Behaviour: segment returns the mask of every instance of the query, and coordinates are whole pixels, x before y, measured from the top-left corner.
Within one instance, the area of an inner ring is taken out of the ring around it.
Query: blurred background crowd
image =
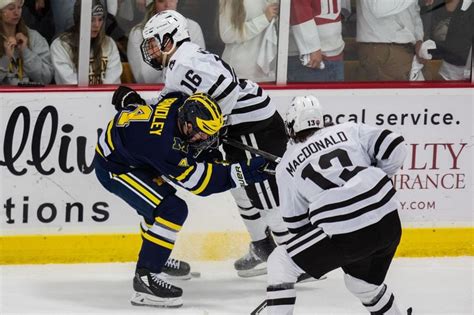
[[[237,76],[259,82],[275,82],[279,71],[285,66],[286,82],[426,81],[471,81],[471,60],[474,29],[474,0],[280,0],[225,0],[91,0],[91,15],[87,17],[91,24],[90,40],[89,85],[128,83],[163,83],[163,75],[143,62],[140,51],[143,27],[150,17],[163,10],[176,10],[187,18],[191,40],[206,50],[219,55],[236,70]],[[2,85],[20,85],[77,84],[78,80],[81,10],[81,0],[0,0],[0,30],[2,43],[0,47],[0,81]],[[279,62],[278,57],[285,56],[285,62]],[[290,18],[280,22],[280,16]],[[281,34],[288,34],[288,38],[280,38]]]

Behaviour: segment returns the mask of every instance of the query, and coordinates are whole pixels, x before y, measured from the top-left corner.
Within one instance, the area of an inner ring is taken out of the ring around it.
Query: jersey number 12
[[[358,166],[353,169],[354,170],[350,170],[346,167],[354,166],[353,165],[346,150],[342,149],[336,149],[325,154],[320,156],[318,163],[321,169],[327,169],[333,166],[332,161],[333,159],[337,159],[341,165],[345,169],[340,173],[339,177],[346,182],[362,170],[366,168]],[[328,179],[314,169],[311,163],[307,164],[301,174],[303,179],[309,179],[321,188],[321,189],[326,190],[331,188],[340,187]]]

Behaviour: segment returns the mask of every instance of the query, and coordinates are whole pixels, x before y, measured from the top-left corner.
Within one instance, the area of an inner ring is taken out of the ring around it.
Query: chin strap
[[[163,51],[163,49],[161,49],[161,53],[163,57],[162,58],[162,65],[163,69],[166,69],[167,66],[170,58],[172,57],[169,55],[175,52],[176,48],[177,47],[176,42],[173,41],[173,45],[169,51],[167,52]],[[166,44],[163,46],[166,46],[167,42]],[[169,39],[167,40],[172,40],[170,39]]]

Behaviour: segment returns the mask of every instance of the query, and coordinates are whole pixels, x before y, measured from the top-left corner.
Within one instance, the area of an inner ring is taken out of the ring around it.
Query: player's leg
[[[254,207],[251,203],[244,189],[242,188],[232,189],[231,192],[236,202],[242,219],[251,238],[251,242],[249,246],[249,251],[245,255],[234,262],[234,267],[237,271],[238,275],[242,277],[251,277],[261,275],[266,273],[266,261],[270,253],[272,252],[276,245],[268,229],[267,225],[262,216],[261,210]]]
[[[398,307],[393,293],[384,281],[390,265],[400,240],[401,232],[400,221],[398,217],[398,213],[394,211],[383,218],[380,222],[375,225],[376,241],[377,239],[376,250],[366,258],[348,264],[342,267],[346,274],[344,278],[347,289],[353,294],[360,299],[363,304],[371,314],[380,314],[395,315],[402,314]],[[362,235],[360,241],[371,235]]]
[[[259,209],[263,210],[261,214],[270,229],[277,244],[283,244],[291,237],[279,211],[279,202],[278,189],[275,177],[271,177],[269,180],[250,186],[245,187],[247,194],[255,207]],[[248,145],[281,157],[286,150],[287,142],[287,137],[283,120],[277,111],[272,117],[262,122],[255,123],[254,130],[250,130],[246,133],[241,135],[238,140]],[[245,151],[245,157],[249,158],[253,156],[249,152]]]
[[[374,301],[382,289],[381,285],[388,268],[386,254],[392,257],[398,243],[396,222],[392,222],[392,227],[387,226],[388,222],[380,225],[376,224],[350,233],[328,236],[320,227],[312,226],[289,240],[285,246],[287,255],[282,254],[281,247],[274,251],[268,260],[268,274],[267,305],[269,314],[291,314],[295,303],[294,290],[287,283],[293,283],[299,272],[304,271],[315,278],[319,278],[328,272],[342,266],[345,271],[349,270],[354,274],[365,278],[369,275],[380,282],[369,284],[361,289],[360,282],[353,281],[354,286],[348,285],[349,290],[365,302]],[[388,253],[384,253],[384,260],[374,262],[365,260],[381,248],[388,248]],[[363,296],[364,288],[369,291],[368,297]],[[299,271],[294,265],[300,267]]]
[[[184,201],[175,195],[175,190],[172,186],[144,171],[138,170],[123,174],[113,174],[97,167],[96,173],[99,180],[106,189],[120,197],[145,218],[147,224],[142,226],[142,244],[137,263],[133,286],[135,292],[131,299],[132,304],[165,307],[178,307],[182,305],[182,290],[167,282],[164,277],[160,274],[172,251],[178,233],[187,216],[187,207]]]
[[[170,255],[175,243],[177,236],[187,216],[187,204],[173,193],[164,197],[153,213],[154,218],[153,223],[147,230],[142,229],[142,245],[137,263],[136,274],[133,283],[135,293],[132,297],[132,305],[162,306],[169,307],[177,307],[182,305],[182,290],[172,285],[167,281],[168,277],[162,272],[166,264],[170,262]],[[170,185],[166,183],[163,185]]]
[[[161,270],[160,276],[161,276],[167,279],[178,280],[188,280],[192,278],[191,273],[191,268],[190,264],[184,261],[169,257],[166,261]],[[154,220],[148,220],[144,218],[140,226],[142,234],[146,233],[149,229],[153,228]]]
[[[237,260],[234,265],[240,276],[247,277],[259,275],[266,272],[265,262],[275,246],[274,239],[279,245],[287,241],[289,234],[279,212],[278,190],[275,179],[273,178],[264,182],[248,186],[244,189],[231,191],[238,206],[240,214],[252,240],[247,254]],[[275,116],[264,121],[245,124],[235,129],[229,128],[228,136],[243,143],[277,155],[281,156],[286,148],[286,137],[281,117],[276,112]],[[251,152],[240,150],[228,145],[224,145],[227,159],[234,161],[252,158]],[[268,232],[269,228],[272,235]]]
[[[285,246],[278,246],[270,256],[267,262],[268,269],[267,282],[267,302],[268,314],[292,314],[296,299],[296,294],[294,286],[299,276],[306,272],[310,273],[314,278],[319,278],[329,271],[339,267],[342,257],[338,248],[333,246],[329,237],[319,227],[311,227],[289,240]]]
[[[268,271],[267,280],[267,307],[268,311],[267,314],[292,314],[296,299],[296,292],[294,286],[297,280],[298,276],[305,272],[299,267],[298,267],[290,257],[284,246],[277,246],[268,259],[267,264]]]

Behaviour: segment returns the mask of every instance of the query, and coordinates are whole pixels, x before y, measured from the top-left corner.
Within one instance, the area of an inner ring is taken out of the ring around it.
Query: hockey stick
[[[245,150],[251,152],[251,153],[259,155],[268,160],[277,163],[281,162],[281,158],[277,156],[262,150],[253,147],[245,144],[236,140],[225,137],[221,138],[221,140],[225,143],[239,149]]]
[[[259,304],[250,314],[251,315],[256,315],[261,314],[262,311],[266,308],[267,304],[267,300],[265,300]]]
[[[307,274],[302,274],[307,276],[300,277],[298,278],[297,283],[303,283],[309,281],[318,281],[327,279],[327,275],[326,277],[325,275],[317,279],[315,278],[313,278]],[[252,315],[257,315],[261,314],[263,310],[267,307],[267,300],[265,299],[249,314]],[[311,279],[313,280],[308,280]]]

